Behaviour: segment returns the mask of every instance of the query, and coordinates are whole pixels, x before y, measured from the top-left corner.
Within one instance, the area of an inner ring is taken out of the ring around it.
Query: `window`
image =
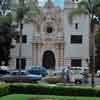
[[[52,33],[53,30],[52,27],[47,27],[47,33]]]
[[[81,67],[82,66],[82,62],[81,59],[72,59],[71,62],[71,66],[74,67]]]
[[[22,37],[22,43],[26,43],[27,41],[27,37],[28,36],[24,35]],[[16,42],[19,43],[20,36],[18,34],[16,37]]]
[[[16,38],[16,42],[19,43],[19,35],[17,35]]]
[[[21,60],[21,69],[25,69],[26,64],[26,60],[27,59],[23,58]],[[19,58],[17,58],[16,61],[16,69],[19,69]]]
[[[72,0],[72,2],[76,2],[74,1],[78,2],[80,0]]]
[[[75,29],[77,30],[79,26],[79,24],[77,23],[75,23]]]
[[[77,44],[82,43],[82,35],[71,35],[71,43],[74,43],[72,44],[77,43],[79,43]]]
[[[22,37],[22,42],[25,43],[27,42],[27,37],[28,36],[24,35]]]

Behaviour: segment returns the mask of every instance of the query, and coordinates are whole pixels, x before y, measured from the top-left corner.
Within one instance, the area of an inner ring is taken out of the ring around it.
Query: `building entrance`
[[[46,68],[49,69],[55,69],[55,56],[53,52],[49,50],[48,50],[44,52],[43,57],[42,65]]]

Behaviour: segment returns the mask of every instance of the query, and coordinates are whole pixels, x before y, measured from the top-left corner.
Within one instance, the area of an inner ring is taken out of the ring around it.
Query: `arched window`
[[[47,29],[47,33],[52,33],[53,32],[53,28],[50,26],[48,26]]]

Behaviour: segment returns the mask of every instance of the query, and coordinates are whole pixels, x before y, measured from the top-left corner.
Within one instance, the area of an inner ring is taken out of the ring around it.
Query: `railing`
[[[41,34],[37,33],[34,33],[33,36],[33,44],[35,42],[48,41],[53,41],[60,42],[64,42],[64,33],[46,33],[48,34],[44,33],[39,33]]]

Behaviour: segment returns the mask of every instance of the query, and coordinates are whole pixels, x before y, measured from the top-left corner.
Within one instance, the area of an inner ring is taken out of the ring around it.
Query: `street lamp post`
[[[20,79],[21,72],[22,62],[21,64],[22,54],[22,36],[23,24],[21,20],[20,24],[20,28],[19,39],[19,77]]]
[[[24,12],[24,7],[23,9],[24,5],[24,0],[19,0],[19,4],[20,2],[19,7],[17,10],[19,11],[17,13],[19,25],[20,30],[19,31],[19,80],[20,78],[22,65],[21,59],[22,61],[22,36],[23,30],[23,26]]]

